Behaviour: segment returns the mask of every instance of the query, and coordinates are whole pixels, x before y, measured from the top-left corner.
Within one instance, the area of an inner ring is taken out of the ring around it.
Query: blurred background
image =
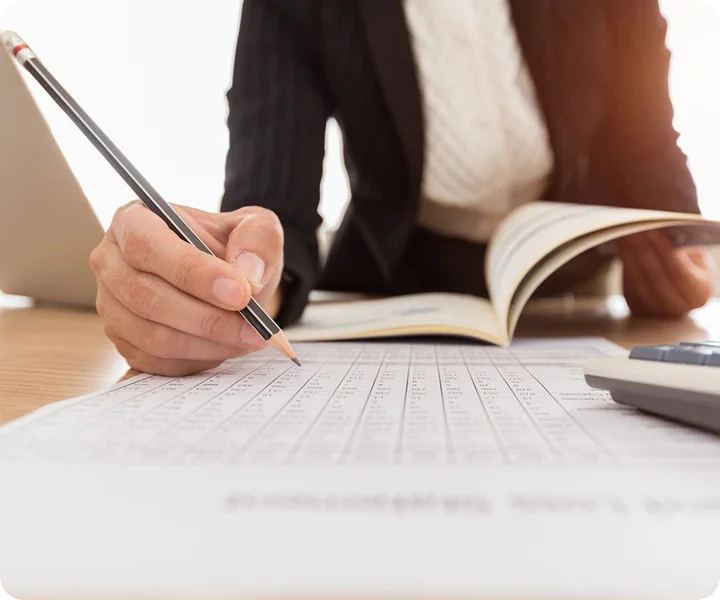
[[[210,210],[218,208],[223,188],[224,162],[227,146],[225,93],[229,85],[241,5],[239,0],[102,0],[17,0],[3,8],[0,27],[17,31],[32,46],[61,82],[168,200]],[[720,217],[720,0],[660,0],[670,25],[668,42],[674,54],[670,86],[676,109],[676,124],[699,189],[702,208],[707,216]],[[132,193],[60,111],[31,80],[31,88],[102,224],[107,226],[115,209],[132,198]],[[321,211],[330,229],[339,222],[348,199],[347,179],[341,161],[341,141],[336,124],[330,123],[327,132],[327,154],[321,196]]]

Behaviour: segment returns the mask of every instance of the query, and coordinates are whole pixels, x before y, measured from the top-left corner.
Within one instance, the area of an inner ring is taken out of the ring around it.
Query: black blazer
[[[376,292],[389,291],[415,225],[423,171],[424,146],[421,95],[401,0],[244,0],[232,86],[228,92],[230,145],[227,160],[223,211],[256,204],[275,210],[284,225],[287,293],[278,321],[284,325],[300,317],[312,288]],[[666,25],[656,0],[510,0],[514,23],[545,115],[555,159],[554,173],[545,200],[617,205],[698,212],[696,193],[685,156],[678,147],[668,89],[669,53],[665,44]],[[345,156],[353,198],[324,267],[319,264],[316,232],[322,221],[317,213],[327,119],[336,118],[343,133]]]

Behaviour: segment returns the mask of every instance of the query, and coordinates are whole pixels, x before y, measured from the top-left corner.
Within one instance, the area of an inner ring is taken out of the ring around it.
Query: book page
[[[716,546],[720,528],[720,439],[613,403],[606,392],[590,389],[582,378],[585,361],[621,352],[600,339],[521,341],[506,349],[465,344],[348,343],[296,345],[302,368],[267,350],[184,379],[142,375],[102,392],[46,408],[0,430],[0,561],[3,586],[15,596],[52,598],[55,589],[65,598],[178,597],[213,599],[243,597],[425,597],[704,597],[714,590],[720,577]]]
[[[720,241],[720,224],[708,222],[698,215],[609,207],[540,202],[525,205],[515,211],[501,223],[489,246],[486,262],[486,275],[490,296],[502,326],[508,331],[514,328],[514,321],[532,292],[551,274],[561,266],[584,251],[605,242],[631,233],[673,225],[694,225],[698,231],[694,235],[692,227],[680,227],[674,234],[676,243]],[[525,278],[540,263],[545,263],[533,279],[532,286],[526,288]],[[587,236],[613,228],[615,233],[593,238]],[[513,307],[515,297],[523,296],[523,300]]]
[[[288,339],[293,342],[408,336],[440,335],[466,337],[502,345],[507,341],[505,330],[499,326],[493,307],[486,299],[453,294],[429,293],[386,298],[309,304],[298,324],[285,329]]]
[[[533,294],[543,282],[563,265],[586,251],[611,241],[631,234],[674,225],[676,221],[663,222],[657,222],[622,225],[589,234],[576,239],[552,252],[531,268],[518,287],[512,299],[507,316],[507,328],[510,340],[514,335],[517,325],[522,314]]]

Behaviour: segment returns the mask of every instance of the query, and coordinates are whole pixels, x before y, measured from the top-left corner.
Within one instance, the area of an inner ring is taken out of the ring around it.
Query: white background
[[[16,30],[33,47],[47,66],[168,200],[211,210],[217,209],[223,189],[224,159],[227,146],[225,93],[229,84],[240,10],[240,0],[121,0],[20,0],[9,5],[0,18],[0,27]],[[720,217],[720,109],[720,18],[704,0],[660,0],[671,24],[669,42],[675,53],[672,75],[672,92],[677,108],[677,126],[682,133],[681,145],[689,154],[705,214]],[[31,86],[103,225],[107,225],[115,208],[132,198],[132,193],[37,85],[31,81]],[[335,125],[328,129],[328,155],[322,189],[322,212],[331,228],[338,222],[348,197],[347,183],[340,157],[341,142]]]

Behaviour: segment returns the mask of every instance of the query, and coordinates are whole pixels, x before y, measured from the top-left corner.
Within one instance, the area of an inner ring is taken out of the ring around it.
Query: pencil
[[[165,222],[171,230],[184,240],[203,252],[214,255],[208,247],[173,208],[158,193],[53,76],[24,41],[13,31],[5,31],[0,34],[0,39],[7,49],[15,58],[33,77],[78,127],[137,195],[142,203]],[[285,334],[275,322],[263,309],[255,299],[251,298],[247,306],[239,312],[267,343],[300,367],[300,363]]]

